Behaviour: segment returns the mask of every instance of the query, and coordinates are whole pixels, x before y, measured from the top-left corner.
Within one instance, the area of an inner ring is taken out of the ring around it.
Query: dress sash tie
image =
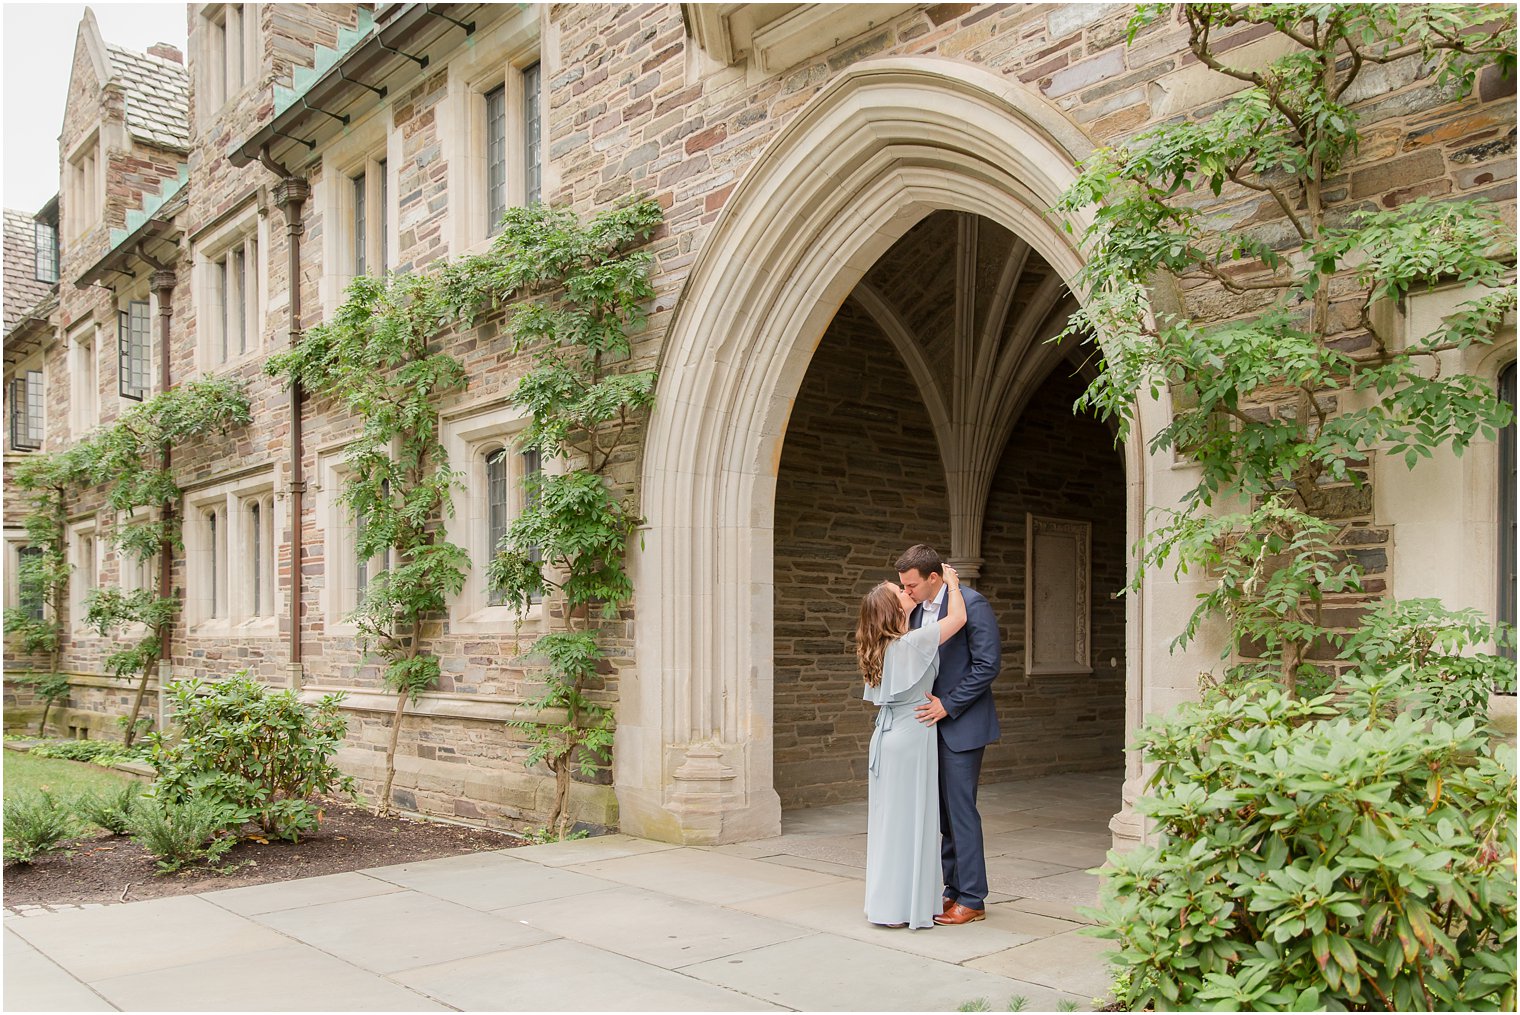
[[[879,707],[868,749],[868,767],[871,775],[879,775],[880,743],[883,734],[891,730],[894,724],[894,715],[896,711],[916,706],[920,701],[910,700],[903,702],[886,703]]]

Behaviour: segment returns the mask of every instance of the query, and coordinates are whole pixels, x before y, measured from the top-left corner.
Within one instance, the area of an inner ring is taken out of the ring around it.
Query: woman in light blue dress
[[[916,604],[904,590],[889,581],[879,585],[863,598],[856,635],[857,660],[865,682],[864,699],[879,706],[869,750],[869,808],[866,871],[865,914],[868,921],[888,927],[929,928],[942,908],[938,787],[938,747],[935,727],[918,721],[913,709],[925,701],[938,671],[938,646],[962,628],[967,615],[955,569],[945,566],[944,575],[948,591],[944,618],[910,632],[907,618]]]

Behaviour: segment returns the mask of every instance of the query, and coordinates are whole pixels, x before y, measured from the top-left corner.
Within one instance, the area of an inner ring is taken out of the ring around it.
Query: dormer
[[[104,42],[93,12],[86,7],[77,35],[60,143],[61,192],[58,222],[65,276],[78,257],[91,264],[105,249],[108,227],[120,227],[127,209],[139,205],[145,193],[158,191],[163,179],[175,177],[189,150],[188,78],[178,49],[161,44],[144,54]]]

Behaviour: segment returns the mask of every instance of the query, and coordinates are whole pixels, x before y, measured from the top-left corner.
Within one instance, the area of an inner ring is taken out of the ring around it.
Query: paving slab
[[[371,877],[478,910],[489,911],[546,900],[566,898],[616,887],[610,882],[559,868],[548,867],[497,852],[471,854],[373,869],[366,872]]]
[[[580,897],[574,906],[544,903],[499,911],[496,915],[666,969],[716,958],[806,935],[811,931],[793,924],[766,919],[729,908],[700,903],[628,886]]]
[[[482,955],[398,973],[392,978],[459,1010],[512,1011],[733,1011],[778,1010],[774,1005],[689,976],[656,967],[578,942],[561,939],[512,951]]]
[[[1002,887],[1006,884],[1026,879],[1035,879],[1069,872],[1076,869],[1073,865],[1026,859],[1011,855],[987,856],[986,863],[989,886],[1012,893],[1012,889]]]
[[[1089,1000],[1107,996],[1111,985],[1104,954],[1115,949],[1115,943],[1076,932],[1072,932],[1044,938],[971,961],[968,967],[1082,994]]]
[[[1019,993],[1031,1001],[1031,1010],[1054,1010],[1061,998],[1083,1003],[1087,999],[952,963],[908,954],[832,934],[820,934],[682,968],[684,973],[773,1003],[800,1010],[835,1011],[954,1011],[961,1003],[987,996],[996,1008],[1003,1008],[1007,998]]]
[[[1073,905],[1096,906],[1101,880],[1099,876],[1081,871],[1071,871],[1037,878],[1021,883],[1021,894],[1026,896],[1066,902]]]
[[[525,860],[551,867],[561,867],[677,848],[676,844],[651,841],[621,834],[602,836],[514,848],[506,854],[516,859]]]
[[[793,891],[838,883],[840,879],[820,873],[742,859],[706,850],[687,847],[606,861],[578,865],[575,871],[607,880],[663,892],[682,898],[722,905]]]
[[[784,854],[759,858],[763,862],[812,871],[858,882],[864,879],[865,874],[864,867],[813,859],[809,857]]]
[[[802,839],[790,845],[788,854],[857,867],[863,871],[866,857],[866,833],[862,831],[848,835],[827,835]]]
[[[357,872],[346,872],[337,874],[203,893],[201,897],[233,913],[249,915],[392,893],[402,890],[398,885]]]
[[[257,915],[254,920],[362,968],[387,973],[542,942],[551,935],[520,923],[510,921],[460,905],[409,890],[375,897],[338,902]]]
[[[1080,911],[1080,907],[1070,903],[1052,900],[1023,897],[1010,902],[1010,906],[1020,911],[1052,918],[1081,925],[1092,925],[1095,921]]]
[[[1098,847],[1034,842],[1013,841],[1004,843],[995,855],[989,842],[988,855],[1007,856],[1022,860],[1046,862],[1072,869],[1084,870],[1101,866],[1107,861],[1107,849]]]
[[[991,906],[987,920],[962,927],[938,927],[913,930],[885,928],[868,922],[863,913],[864,888],[860,881],[739,903],[735,908],[873,945],[951,962],[961,962],[1034,940],[1035,934],[1016,929],[1012,925],[1016,918],[1025,915],[1010,911],[1006,920]]]
[[[267,951],[188,964],[172,969],[172,988],[167,990],[164,972],[139,973],[97,981],[94,987],[123,1011],[427,1011],[448,1010],[444,1005],[383,977],[370,973],[307,945],[292,943]]]
[[[3,1008],[7,1011],[93,1011],[112,1011],[117,1010],[95,991],[68,973],[20,937],[6,930],[4,940]]]
[[[168,969],[199,961],[264,951],[287,942],[280,935],[195,896],[181,896],[86,910],[59,912],[13,921],[6,926],[81,981],[89,982],[131,973]]]

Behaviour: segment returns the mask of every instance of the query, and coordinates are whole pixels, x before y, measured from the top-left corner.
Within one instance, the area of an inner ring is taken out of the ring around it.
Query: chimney
[[[158,42],[148,48],[146,52],[150,55],[177,64],[183,65],[184,60],[182,52],[176,46],[163,42]]]

